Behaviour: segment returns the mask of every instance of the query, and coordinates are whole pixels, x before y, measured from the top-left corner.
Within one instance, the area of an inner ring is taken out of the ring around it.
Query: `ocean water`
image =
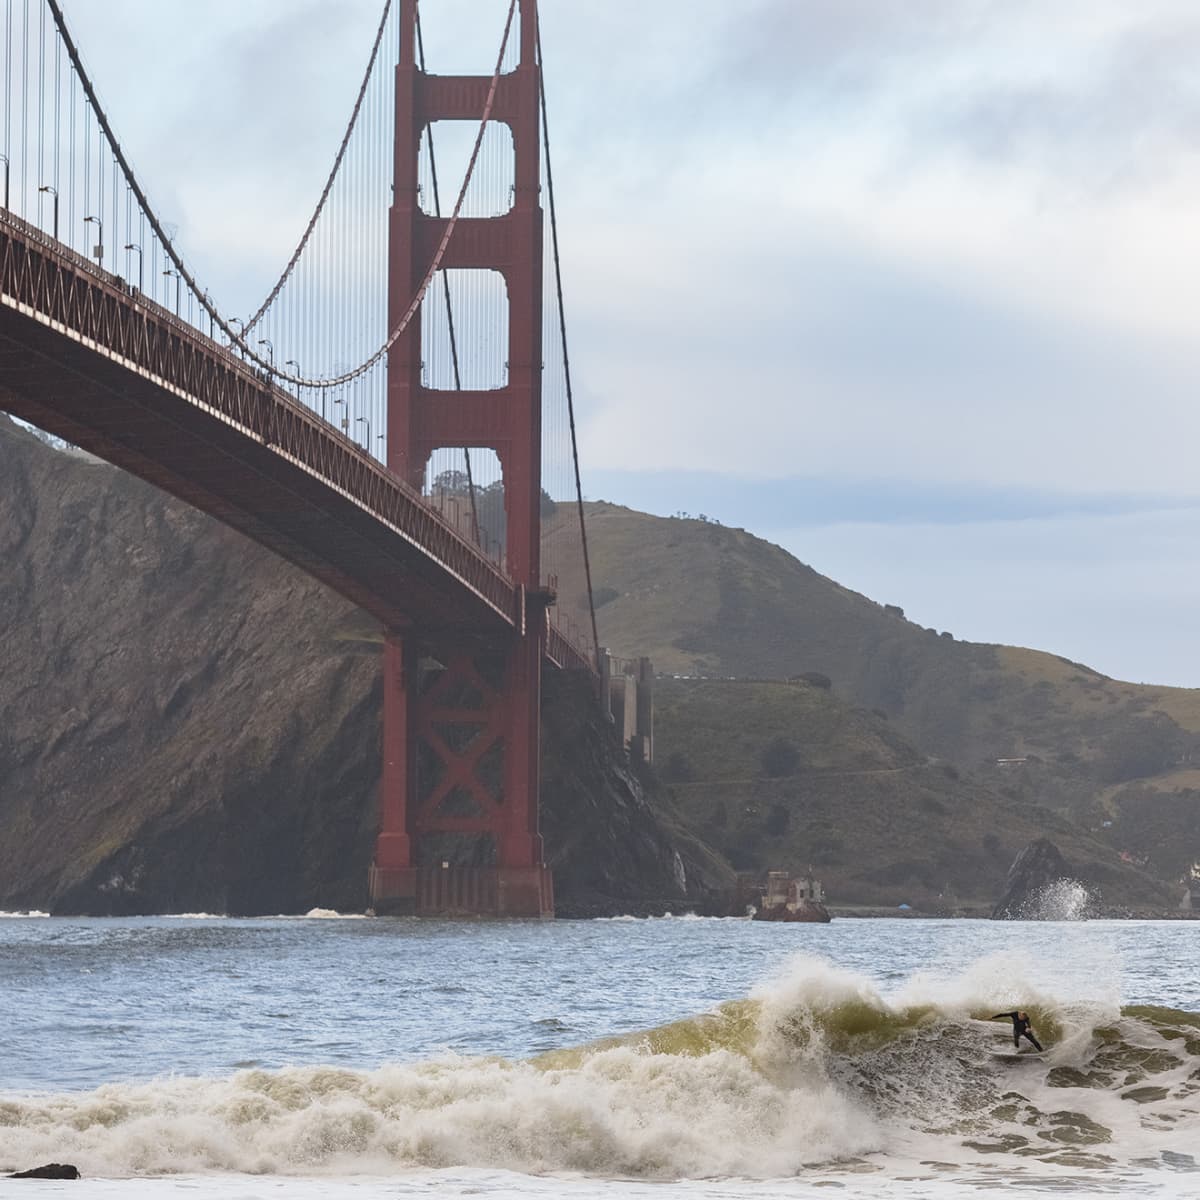
[[[1200,1197],[1200,923],[843,920],[824,927],[685,918],[537,923],[448,923],[312,914],[308,918],[71,920],[14,915],[0,920],[0,1170],[74,1162],[86,1178],[64,1183],[0,1180],[0,1200],[26,1194],[199,1200],[567,1197],[571,1200],[738,1200],[751,1197],[944,1197],[989,1193]],[[985,1019],[1015,1006],[1029,1010],[1047,1053],[1015,1056],[1007,1023]]]

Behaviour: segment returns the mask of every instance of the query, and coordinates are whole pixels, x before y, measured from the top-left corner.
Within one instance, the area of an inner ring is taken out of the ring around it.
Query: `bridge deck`
[[[419,496],[349,439],[225,349],[130,287],[0,209],[0,407],[137,475],[238,529],[330,585],[394,630],[474,629],[484,636],[514,632],[522,623],[522,590]]]

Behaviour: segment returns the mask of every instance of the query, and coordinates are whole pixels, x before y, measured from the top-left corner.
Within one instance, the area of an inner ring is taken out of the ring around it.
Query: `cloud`
[[[764,249],[752,257],[733,292],[705,281],[735,274],[717,250],[690,264],[686,235],[628,260],[629,277],[623,287],[586,289],[584,374],[607,402],[586,417],[586,458],[591,468],[690,468],[777,477],[837,470],[849,475],[918,480],[969,480],[1081,490],[1195,490],[1192,445],[1200,434],[1199,418],[1189,399],[1199,382],[1196,363],[1179,349],[1082,324],[1049,320],[973,288],[963,276],[916,270],[830,238],[819,248],[798,239],[770,257]],[[658,294],[660,270],[670,279],[691,278],[673,297]],[[606,267],[598,261],[583,276],[595,279]],[[727,254],[747,253],[744,243]]]
[[[846,475],[781,477],[732,476],[708,472],[668,471],[643,472],[598,470],[587,473],[587,497],[611,500],[666,517],[684,510],[694,517],[702,513],[722,524],[757,531],[779,527],[782,513],[790,530],[817,529],[840,525],[899,526],[972,526],[1000,521],[1018,528],[1020,522],[1168,513],[1197,508],[1194,498],[1161,494],[1089,493],[995,487],[974,483],[955,485]]]
[[[964,88],[956,104],[929,103],[915,137],[1001,165],[1029,163],[1066,185],[1095,188],[1132,187],[1173,171],[1172,155],[1195,154],[1200,145],[1200,92],[1192,68],[1200,48],[1200,15],[1177,11],[1157,17],[1148,14],[1140,26],[1112,32],[1107,38],[1087,39],[1067,65],[1025,73],[1011,67],[1021,59],[1015,55],[1007,61],[1008,71],[986,73]]]

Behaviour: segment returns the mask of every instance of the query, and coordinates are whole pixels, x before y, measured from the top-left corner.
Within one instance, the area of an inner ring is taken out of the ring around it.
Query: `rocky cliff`
[[[379,760],[379,650],[346,631],[362,624],[344,600],[231,531],[102,463],[54,449],[0,415],[0,908],[41,907],[60,912],[123,913],[198,911],[241,913],[302,912],[317,906],[361,911],[375,827]],[[698,902],[729,882],[728,868],[658,809],[579,682],[554,674],[544,690],[544,822],[548,857],[555,869],[560,914],[660,909]]]

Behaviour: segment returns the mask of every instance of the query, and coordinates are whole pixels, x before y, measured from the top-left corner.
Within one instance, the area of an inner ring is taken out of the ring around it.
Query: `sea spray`
[[[1021,909],[1021,919],[1049,921],[1084,921],[1090,918],[1096,907],[1093,896],[1082,883],[1075,879],[1061,878],[1051,882],[1029,897]]]

